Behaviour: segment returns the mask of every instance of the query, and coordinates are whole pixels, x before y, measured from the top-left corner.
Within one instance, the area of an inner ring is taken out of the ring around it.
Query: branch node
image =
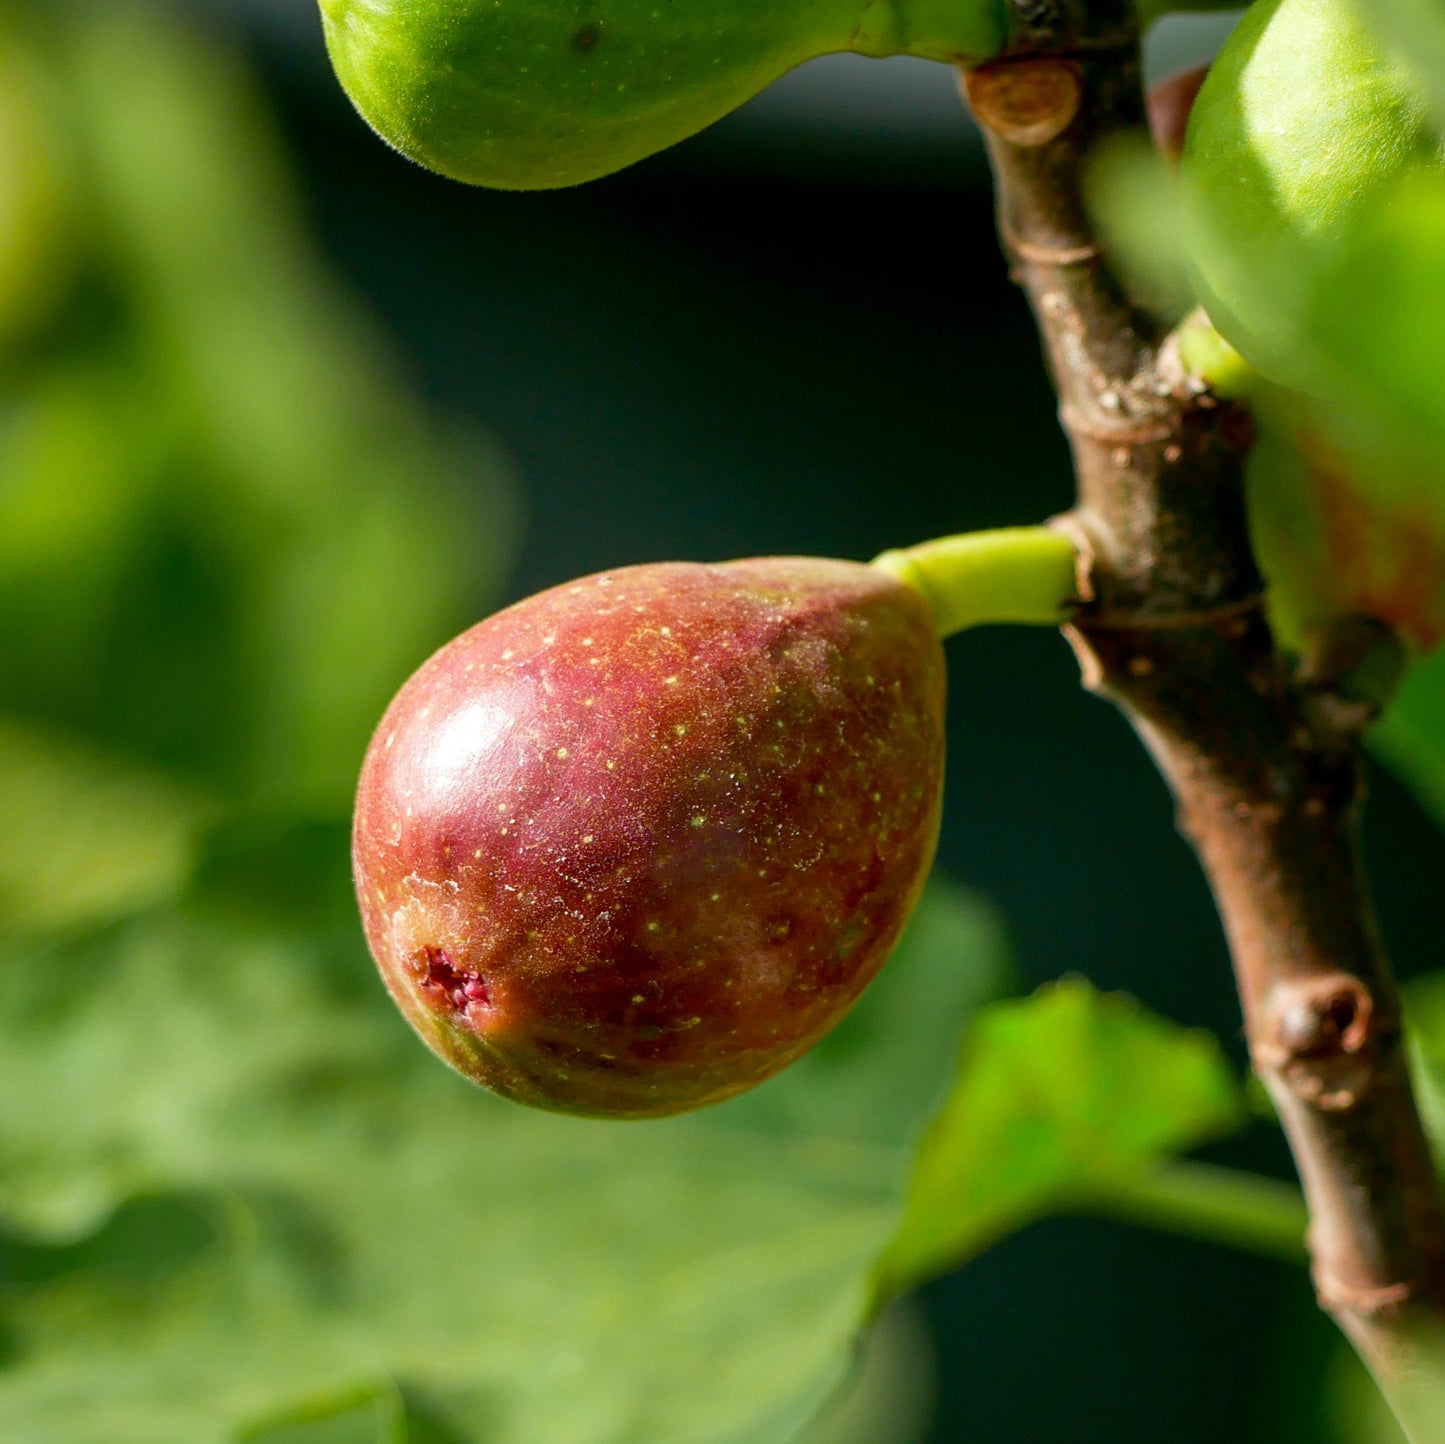
[[[1410,1280],[1382,1286],[1360,1287],[1347,1284],[1327,1275],[1323,1269],[1317,1267],[1312,1270],[1315,1293],[1321,1307],[1335,1316],[1377,1319],[1397,1313],[1421,1292],[1421,1281]]]
[[[1264,1006],[1264,1028],[1253,1049],[1256,1068],[1279,1078],[1297,1097],[1328,1113],[1352,1109],[1375,1075],[1380,1031],[1372,995],[1360,980],[1346,973],[1334,972],[1316,976],[1281,980],[1271,991]]]
[[[1002,239],[1008,251],[1015,257],[1032,265],[1062,267],[1092,265],[1100,259],[1101,249],[1095,244],[1064,246],[1031,243],[1022,239],[1005,223],[1001,222],[999,228]]]
[[[1084,92],[1077,64],[1061,57],[1021,58],[1005,57],[962,72],[961,81],[964,95],[980,124],[1006,142],[1023,147],[1038,147],[1055,139],[1067,129],[1078,113]]]
[[[1167,441],[1176,434],[1177,426],[1171,419],[1126,419],[1110,422],[1090,418],[1079,407],[1066,403],[1060,406],[1060,420],[1067,434],[1110,445],[1114,447],[1147,445]],[[1123,407],[1116,392],[1106,391],[1098,399],[1100,406],[1107,412],[1122,414]]]

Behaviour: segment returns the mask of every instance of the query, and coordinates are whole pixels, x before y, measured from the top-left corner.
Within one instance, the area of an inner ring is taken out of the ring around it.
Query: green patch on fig
[[[705,128],[806,60],[832,52],[919,56],[951,62],[984,60],[998,52],[1007,36],[1002,0],[822,0],[783,5],[768,0],[431,0],[320,0],[327,42],[339,78],[359,111],[387,142],[423,165],[459,180],[510,190],[570,186],[622,168]]]
[[[0,344],[24,336],[50,319],[75,279],[77,249],[74,244],[75,158],[68,150],[57,97],[40,57],[30,47],[11,16],[6,15],[0,51],[0,241]]]
[[[1398,55],[1416,76],[1429,101],[1438,127],[1445,126],[1445,14],[1435,0],[1354,0],[1359,11],[1386,49]]]
[[[659,564],[600,574],[541,593],[479,624],[434,655],[404,687],[378,727],[358,787],[354,854],[358,896],[372,952],[397,1003],[430,1047],[468,1076],[516,1100],[565,1111],[613,1117],[657,1116],[719,1101],[758,1083],[806,1051],[841,1018],[885,961],[922,886],[937,838],[942,782],[945,668],[931,613],[920,595],[873,566],[814,559],[776,558],[719,565]]]

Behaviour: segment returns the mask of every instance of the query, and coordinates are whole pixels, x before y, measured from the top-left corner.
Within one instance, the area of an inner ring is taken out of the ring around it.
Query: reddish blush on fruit
[[[928,607],[912,589],[861,563],[774,557],[719,565],[656,564],[599,574],[530,598],[480,623],[440,650],[406,683],[381,722],[363,767],[354,825],[354,868],[366,935],[389,990],[418,1033],[446,1062],[502,1095],[541,1107],[595,1116],[654,1117],[718,1102],[762,1081],[799,1056],[838,1022],[885,961],[919,893],[935,848],[942,784],[945,666]]]

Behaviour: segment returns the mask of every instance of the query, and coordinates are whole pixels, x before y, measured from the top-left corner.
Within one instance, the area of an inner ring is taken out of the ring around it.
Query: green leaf
[[[1354,1350],[1342,1346],[1336,1350],[1326,1382],[1327,1416],[1334,1426],[1330,1444],[1411,1444],[1360,1357]]]
[[[1381,723],[1371,733],[1372,748],[1410,789],[1441,825],[1445,827],[1445,652],[1439,652],[1413,667]]]
[[[896,1223],[911,1131],[919,1126],[946,1074],[963,1008],[997,975],[997,931],[956,894],[943,894],[814,1067],[766,1084],[774,1097],[661,1124],[612,1125],[532,1113],[484,1095],[438,1065],[411,1037],[352,945],[227,928],[192,915],[153,918],[81,945],[13,953],[0,970],[0,1021],[7,1039],[0,1076],[0,1216],[9,1220],[0,1313],[12,1360],[0,1379],[0,1436],[47,1444],[105,1437],[107,1444],[218,1444],[242,1427],[386,1429],[391,1395],[450,1439],[523,1444],[756,1444],[793,1437],[842,1377],[869,1300],[869,1270]]]
[[[1111,259],[1133,292],[1162,315],[1181,316],[1194,301],[1194,287],[1189,265],[1187,220],[1182,210],[1178,179],[1146,135],[1129,132],[1111,138],[1097,148],[1087,161],[1085,179],[1087,200]]]
[[[0,832],[0,936],[7,932],[41,932],[91,925],[171,901],[187,883],[194,861],[197,836],[210,810],[201,798],[160,775],[0,715],[0,798],[4,798],[5,822]]]
[[[1412,981],[1405,990],[1405,1005],[1408,1028],[1407,1035],[1417,1094],[1424,1124],[1436,1147],[1438,1161],[1445,1172],[1445,1094],[1445,973],[1435,973]]]
[[[881,1315],[861,1344],[854,1371],[846,1386],[804,1435],[801,1444],[894,1444],[922,1444],[928,1437],[937,1394],[933,1340],[920,1302],[909,1298],[895,1303]]]
[[[1360,220],[1340,261],[1319,279],[1309,320],[1310,338],[1338,380],[1332,390],[1356,396],[1356,408],[1374,417],[1381,430],[1402,431],[1428,449],[1445,437],[1445,392],[1440,368],[1445,346],[1437,327],[1430,325],[1433,308],[1445,302],[1445,281],[1437,263],[1445,235],[1445,176],[1424,172],[1405,175]],[[1414,491],[1414,483],[1407,474],[1392,478],[1400,491]]]
[[[48,320],[73,280],[75,216],[70,213],[73,157],[65,153],[54,111],[56,98],[44,70],[6,14],[0,62],[0,343],[24,336]]]
[[[429,419],[411,396],[383,339],[338,289],[303,232],[283,153],[258,97],[237,64],[153,5],[67,5],[37,32],[65,39],[24,59],[55,103],[37,114],[55,151],[68,155],[69,261],[88,278],[83,301],[57,316],[36,361],[0,353],[0,706],[192,779],[217,795],[301,814],[344,816],[369,730],[403,677],[493,595],[513,537],[507,471],[485,438]],[[39,300],[58,252],[17,251],[12,285]]]
[[[382,340],[321,267],[302,231],[281,147],[251,83],[231,59],[149,6],[84,6],[68,30],[64,63],[103,235],[133,311],[136,348],[177,419],[173,485],[190,500],[177,507],[179,528],[202,569],[234,580],[210,629],[232,643],[231,672],[242,693],[224,723],[244,726],[242,785],[319,810],[344,810],[370,729],[396,685],[467,617],[466,600],[491,593],[513,537],[506,468],[483,438],[439,426],[419,412]]]
[[[1082,981],[1065,981],[1044,988],[1029,999],[992,1004],[977,1015],[968,1033],[955,1085],[916,1158],[904,1220],[880,1267],[881,1287],[891,1292],[954,1266],[1034,1218],[1106,1197],[1112,1186],[1128,1187],[1155,1161],[1234,1128],[1242,1119],[1241,1092],[1214,1037],[1167,1023],[1123,996],[1099,994]]]

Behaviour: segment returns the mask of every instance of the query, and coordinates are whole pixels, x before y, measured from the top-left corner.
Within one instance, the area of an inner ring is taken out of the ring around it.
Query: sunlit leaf
[[[1235,1127],[1242,1115],[1241,1092],[1214,1037],[1167,1023],[1124,996],[1099,994],[1080,980],[1050,985],[1029,999],[996,1003],[978,1013],[967,1036],[955,1085],[916,1160],[904,1221],[881,1265],[884,1288],[894,1288],[950,1268],[1027,1221],[1107,1192],[1112,1179],[1132,1180],[1154,1161]]]

